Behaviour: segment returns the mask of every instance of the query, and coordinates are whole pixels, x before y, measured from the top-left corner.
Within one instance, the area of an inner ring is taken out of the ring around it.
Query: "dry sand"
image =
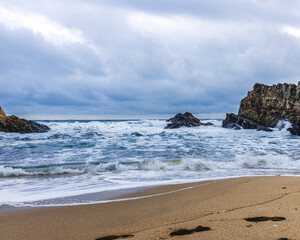
[[[196,183],[165,186],[144,190],[134,194],[129,197],[175,191],[167,194],[135,200],[80,206],[38,208],[0,212],[0,240],[41,240],[46,239],[57,240],[61,239],[74,240],[92,240],[111,235],[132,235],[131,239],[209,239],[213,240],[240,239],[278,239],[282,238],[293,239],[300,239],[300,177],[287,177],[276,176],[272,177],[251,177],[202,182]],[[283,217],[287,220],[279,221],[248,222],[243,218],[263,216],[270,217]],[[189,235],[177,236],[170,236],[170,233],[180,229],[191,230]],[[212,228],[211,230],[199,232],[193,230],[199,225]],[[110,239],[125,239],[123,238],[106,238]],[[193,188],[182,190],[187,187]]]

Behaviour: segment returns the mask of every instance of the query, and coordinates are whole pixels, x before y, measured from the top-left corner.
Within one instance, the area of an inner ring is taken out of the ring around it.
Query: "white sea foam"
[[[18,169],[16,169],[9,167],[0,166],[0,177],[8,177],[17,176],[28,175],[28,172],[27,174],[24,170],[20,169],[16,168]]]
[[[166,121],[158,120],[142,120],[140,121],[82,121],[46,122],[52,128],[48,133],[36,134],[14,134],[0,133],[0,204],[23,205],[21,203],[75,195],[142,186],[179,183],[236,176],[269,175],[300,175],[300,158],[299,137],[292,137],[287,130],[291,124],[287,122],[282,122],[271,132],[248,130],[237,131],[221,128],[221,120],[206,120],[214,123],[214,126],[202,126],[195,128],[165,129]]]
[[[292,125],[289,121],[283,120],[281,120],[277,123],[276,128],[281,131],[282,130],[286,130],[291,127],[292,127]]]

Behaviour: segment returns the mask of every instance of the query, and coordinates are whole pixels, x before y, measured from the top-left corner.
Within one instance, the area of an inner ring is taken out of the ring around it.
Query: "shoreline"
[[[158,184],[153,183],[152,185],[144,185],[135,187],[131,187],[121,188],[81,194],[73,195],[62,197],[58,197],[46,199],[37,200],[33,201],[17,202],[9,204],[0,205],[0,213],[4,211],[10,211],[8,209],[40,208],[47,207],[66,207],[70,206],[91,205],[98,204],[121,201],[127,201],[151,197],[158,194],[153,192],[149,195],[140,195],[144,190],[149,189],[154,189],[160,191],[159,189],[164,189],[164,187],[172,186],[176,186],[176,190],[178,186],[182,186],[183,189],[179,189],[175,191],[181,191],[186,189],[186,185],[202,184],[201,183],[213,181],[220,181],[228,179],[240,178],[263,177],[281,176],[296,177],[300,176],[300,175],[248,175],[246,176],[231,176],[215,178],[209,178],[197,179],[194,181],[187,181]],[[164,192],[157,195],[162,195],[169,194],[169,192]],[[195,186],[190,187],[194,188]]]
[[[129,193],[115,198],[138,198],[127,201],[120,201],[97,204],[57,207],[41,207],[21,209],[14,211],[0,211],[0,239],[59,239],[75,239],[90,240],[112,235],[120,236],[127,235],[132,235],[130,239],[192,239],[255,239],[277,239],[284,237],[291,239],[300,239],[300,233],[298,229],[300,222],[299,214],[300,208],[300,178],[287,176],[266,176],[261,177],[246,177],[162,186],[144,189],[134,193]],[[284,221],[247,222],[244,218],[261,216],[272,217],[285,217]],[[190,234],[183,236],[171,236],[170,233],[182,228],[190,230]],[[194,229],[200,225],[212,229],[208,231],[198,232]],[[145,198],[140,197],[149,195],[155,196]]]
[[[158,195],[162,195],[169,194],[169,192],[163,192],[161,193],[159,189],[163,189],[170,186],[175,186],[176,190],[180,185],[182,188],[175,191],[180,191],[185,190],[186,186],[195,185],[201,184],[205,182],[216,181],[221,181],[226,179],[230,179],[248,177],[260,177],[260,175],[250,175],[248,176],[232,176],[216,178],[204,178],[203,180],[199,179],[195,181],[186,181],[171,183],[156,184],[133,187],[129,187],[116,189],[107,190],[96,192],[74,195],[63,197],[59,197],[47,199],[38,200],[34,201],[19,202],[7,204],[0,205],[0,214],[4,208],[18,209],[29,208],[54,207],[64,207],[71,206],[90,205],[106,203],[120,201],[125,201],[134,200],[142,198],[154,197],[152,195],[157,195],[157,193],[153,193],[155,191],[149,191],[152,193],[150,195],[140,195],[145,192],[142,190],[153,189],[159,191]],[[263,175],[267,177],[275,175]],[[196,186],[192,186],[192,188]]]
[[[12,205],[8,204],[4,204],[0,206],[0,218],[2,213],[7,213],[20,211],[37,209],[46,208],[65,207],[69,207],[84,206],[119,202],[130,201],[161,196],[174,193],[179,192],[198,187],[211,184],[213,182],[228,179],[241,178],[239,177],[228,177],[226,178],[221,178],[190,182],[180,183],[174,183],[158,185],[148,185],[137,187],[116,189],[112,190],[107,190],[99,192],[83,194],[65,197],[61,197],[49,199],[21,203]],[[255,176],[246,176],[249,177],[257,177]],[[75,200],[78,202],[71,202]]]
[[[58,197],[33,201],[19,202],[8,204],[0,205],[0,213],[4,211],[10,211],[6,209],[16,209],[15,212],[18,209],[33,208],[56,207],[80,206],[91,205],[114,202],[123,201],[127,201],[140,199],[154,197],[157,195],[163,195],[173,193],[172,191],[168,192],[160,192],[159,188],[160,189],[171,186],[176,186],[176,191],[187,190],[184,188],[193,188],[197,185],[205,182],[218,181],[222,181],[228,179],[242,178],[263,177],[283,176],[284,177],[300,177],[300,175],[248,175],[244,176],[233,176],[214,178],[210,178],[198,179],[194,181],[186,181],[182,182],[168,183],[148,185],[107,190],[97,192],[87,193],[62,197]],[[158,194],[153,191],[150,191],[151,194],[147,195],[140,195],[147,189],[154,189],[158,191]],[[177,189],[180,185],[183,189]]]

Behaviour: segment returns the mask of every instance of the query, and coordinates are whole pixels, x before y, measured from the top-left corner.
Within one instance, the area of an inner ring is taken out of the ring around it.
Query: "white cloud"
[[[300,38],[300,28],[289,26],[284,26],[282,29],[283,32],[298,38]]]
[[[12,30],[23,28],[31,30],[35,34],[41,34],[44,38],[46,40],[57,45],[72,44],[77,43],[82,44],[86,44],[86,40],[83,34],[80,30],[76,29],[70,29],[57,22],[54,21],[42,15],[34,13],[23,12],[18,10],[14,10],[6,8],[0,6],[0,23],[1,23]]]

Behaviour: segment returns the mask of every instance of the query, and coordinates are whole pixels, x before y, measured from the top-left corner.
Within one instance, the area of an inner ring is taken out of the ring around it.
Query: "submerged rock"
[[[49,131],[50,129],[49,127],[45,125],[39,124],[33,121],[29,121],[24,119],[21,119],[13,115],[8,117],[0,106],[0,132],[8,132],[27,133],[40,133]]]
[[[257,131],[263,131],[272,132],[273,130],[267,127],[263,126],[259,126],[257,129]]]
[[[206,123],[201,122],[201,125],[206,126],[213,126],[214,124],[210,122],[206,122]]]
[[[298,85],[294,84],[279,84],[271,86],[256,83],[253,88],[244,99],[241,100],[238,115],[232,114],[227,114],[226,118],[223,122],[223,127],[231,128],[232,124],[237,124],[243,128],[248,129],[258,128],[258,130],[271,131],[270,127],[275,127],[280,120],[285,120],[291,122],[292,127],[288,129],[293,135],[300,135],[300,81]]]
[[[204,126],[208,126],[213,125],[213,124],[209,122],[205,123],[201,123],[199,119],[192,115],[191,113],[187,112],[183,114],[181,113],[176,114],[176,116],[167,120],[167,122],[169,122],[165,128],[166,129],[170,129],[184,127],[194,127],[204,125]]]

